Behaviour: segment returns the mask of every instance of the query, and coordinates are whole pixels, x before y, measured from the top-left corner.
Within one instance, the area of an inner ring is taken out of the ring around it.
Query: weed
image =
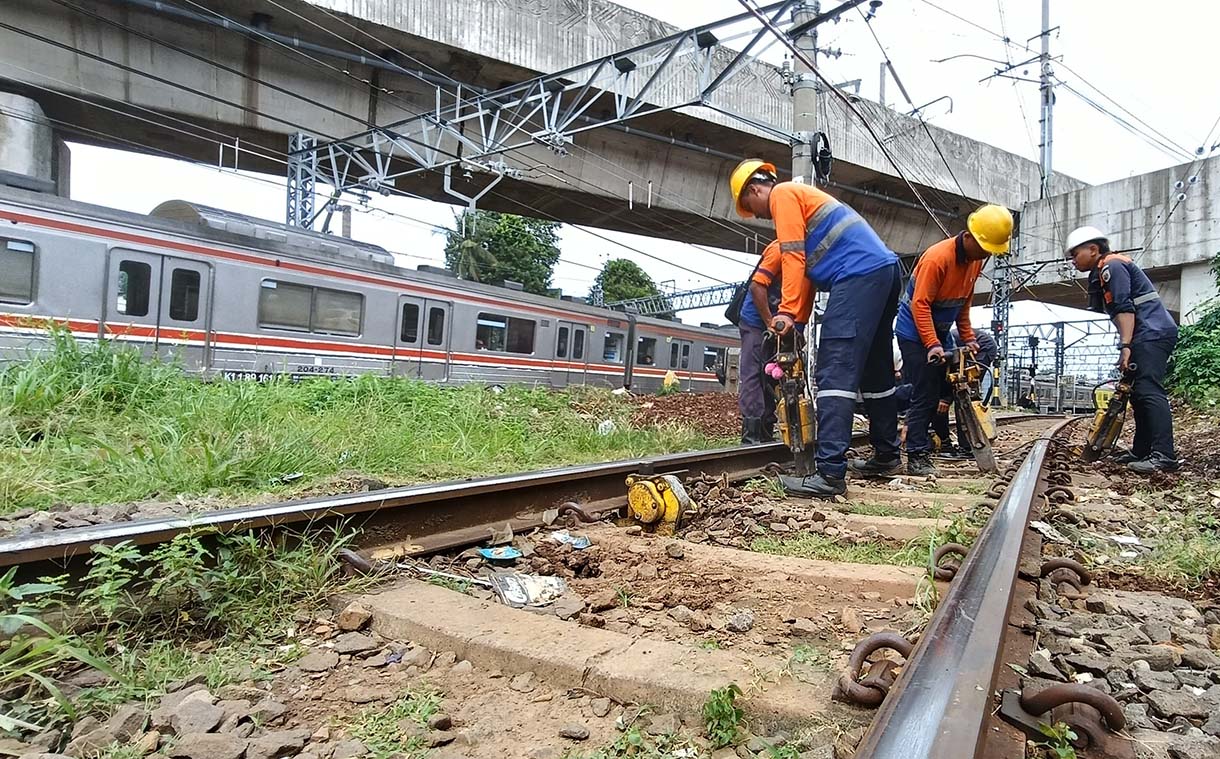
[[[1055,759],[1076,759],[1076,753],[1071,743],[1077,739],[1077,735],[1066,723],[1058,722],[1053,725],[1039,723],[1038,730],[1049,739],[1035,745],[1046,748],[1051,752]]]
[[[626,586],[622,586],[616,589],[616,594],[618,601],[622,608],[628,608],[631,606],[633,599],[633,594],[630,588]]]
[[[1209,515],[1191,515],[1171,525],[1166,525],[1157,537],[1150,553],[1142,555],[1140,560],[1149,575],[1161,579],[1195,584],[1210,576],[1220,576],[1220,530]]]
[[[743,486],[743,490],[751,492],[755,492],[776,499],[782,499],[786,497],[786,492],[781,482],[778,477],[759,476],[748,480]]]
[[[801,751],[795,744],[786,743],[781,746],[768,746],[766,750],[768,759],[800,759]]]
[[[565,759],[675,759],[679,757],[693,756],[691,742],[682,736],[669,734],[656,736],[647,735],[634,725],[629,727],[610,745],[588,753],[565,753]]]
[[[557,392],[542,388],[509,387],[500,394],[479,385],[443,386],[405,379],[368,376],[338,379],[204,382],[165,362],[143,361],[137,349],[105,341],[75,341],[69,333],[54,331],[49,349],[0,370],[0,514],[24,507],[45,508],[53,503],[111,503],[205,495],[232,498],[259,492],[288,496],[352,471],[396,482],[427,481],[710,447],[725,443],[678,425],[634,430],[630,423],[633,404],[604,390],[577,388]],[[613,419],[616,431],[604,436],[597,433],[598,419]]]
[[[790,663],[805,665],[816,668],[827,670],[830,668],[831,660],[829,653],[825,651],[806,644],[802,644],[795,647],[790,658]]]
[[[427,746],[422,737],[429,717],[439,710],[440,697],[431,691],[410,692],[401,697],[388,707],[367,708],[344,720],[340,720],[337,725],[349,735],[363,743],[372,759],[387,759],[391,756],[405,754],[411,757],[422,757],[427,751]],[[406,719],[420,727],[420,735],[413,735],[399,725]]]
[[[722,647],[719,641],[713,638],[708,638],[699,642],[699,647],[705,650],[720,650]]]
[[[472,584],[468,581],[458,580],[453,578],[440,576],[431,576],[427,581],[428,583],[460,593],[464,594],[468,592]]]
[[[744,717],[744,711],[736,705],[736,698],[743,693],[736,684],[730,684],[724,687],[711,691],[702,711],[705,724],[705,733],[712,743],[712,748],[720,748],[733,744],[738,739]]]
[[[144,755],[140,748],[136,745],[132,744],[123,745],[118,743],[113,743],[92,755],[96,759],[143,759]]]

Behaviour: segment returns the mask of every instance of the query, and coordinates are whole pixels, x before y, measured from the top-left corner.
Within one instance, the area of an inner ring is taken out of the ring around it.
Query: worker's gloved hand
[[[1132,352],[1130,347],[1123,347],[1120,352],[1119,367],[1120,371],[1125,372],[1129,371],[1131,360]]]
[[[930,364],[936,364],[943,363],[946,359],[945,352],[942,346],[936,345],[929,349],[927,353],[927,362]]]
[[[771,322],[770,327],[777,335],[782,336],[786,334],[794,328],[794,320],[787,315],[779,314],[774,317]]]

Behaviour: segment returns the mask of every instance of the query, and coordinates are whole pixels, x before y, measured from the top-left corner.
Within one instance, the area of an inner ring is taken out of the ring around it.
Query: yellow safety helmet
[[[967,223],[968,230],[982,249],[994,255],[1007,254],[1014,224],[1011,212],[1005,207],[993,204],[986,204],[969,215]]]
[[[746,159],[739,163],[730,176],[730,189],[737,212],[743,218],[752,218],[753,214],[742,207],[740,201],[742,191],[749,182],[756,174],[763,173],[769,174],[774,179],[777,175],[776,167],[772,164],[759,159]]]

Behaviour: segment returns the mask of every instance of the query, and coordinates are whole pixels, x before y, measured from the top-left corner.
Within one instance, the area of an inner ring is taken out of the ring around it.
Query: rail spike
[[[893,661],[885,660],[871,664],[868,676],[861,680],[860,673],[867,658],[878,650],[893,649],[908,659],[915,644],[896,632],[884,631],[869,636],[860,641],[850,655],[847,672],[841,675],[832,695],[834,699],[866,707],[879,706],[896,680]]]

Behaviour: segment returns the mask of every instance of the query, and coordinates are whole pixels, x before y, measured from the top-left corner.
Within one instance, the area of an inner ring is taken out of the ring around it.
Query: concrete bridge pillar
[[[1180,320],[1182,324],[1191,324],[1198,319],[1200,306],[1217,297],[1216,278],[1212,271],[1210,261],[1185,264],[1181,267],[1179,295],[1179,306]]]
[[[58,138],[38,103],[21,95],[0,91],[0,185],[10,185],[21,189],[58,194],[66,197],[69,193],[69,152],[62,140]]]

